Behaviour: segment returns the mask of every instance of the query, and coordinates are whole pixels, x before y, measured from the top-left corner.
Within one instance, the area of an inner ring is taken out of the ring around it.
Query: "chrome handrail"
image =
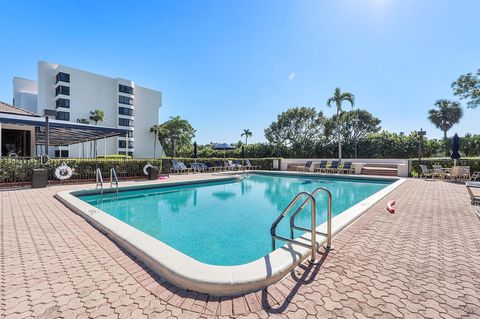
[[[99,169],[101,168],[97,168],[96,171],[96,186],[97,190],[100,184],[101,188],[101,193],[103,196],[103,188],[104,184],[101,170]]]
[[[110,188],[114,187],[113,186],[113,177],[116,185],[116,192],[118,196],[118,193],[119,181],[116,172],[114,168],[111,168],[110,171]]]
[[[310,192],[303,191],[296,195],[296,196],[273,223],[270,230],[271,235],[272,239],[272,251],[275,250],[275,240],[277,239],[294,244],[296,244],[311,249],[311,255],[310,262],[315,262],[316,258],[317,251],[316,232],[316,201],[314,196]],[[292,239],[276,235],[276,228],[278,224],[287,214],[291,209],[297,202],[301,198],[305,195],[309,197],[308,202],[311,202],[311,245]]]
[[[321,191],[327,192],[328,198],[328,202],[327,225],[327,234],[320,232],[316,231],[316,234],[328,237],[327,238],[327,242],[324,249],[330,250],[332,247],[331,241],[332,243],[332,197],[331,193],[327,188],[323,187],[319,187],[312,192],[313,197],[314,196]],[[310,232],[311,230],[306,228],[295,225],[295,218],[303,209],[308,203],[312,199],[307,198],[297,210],[290,218],[290,235],[291,239],[294,239],[294,230],[300,230]]]

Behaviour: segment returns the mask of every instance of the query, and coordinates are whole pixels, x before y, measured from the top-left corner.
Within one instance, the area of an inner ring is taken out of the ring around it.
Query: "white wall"
[[[28,110],[32,112],[37,112],[37,81],[15,77],[14,76],[13,83],[13,104],[14,106]]]

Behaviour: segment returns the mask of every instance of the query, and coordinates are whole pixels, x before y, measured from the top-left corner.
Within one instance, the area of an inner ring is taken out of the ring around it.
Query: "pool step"
[[[364,175],[370,175],[389,176],[398,176],[398,169],[396,168],[387,167],[383,167],[364,166],[362,169],[361,174]]]

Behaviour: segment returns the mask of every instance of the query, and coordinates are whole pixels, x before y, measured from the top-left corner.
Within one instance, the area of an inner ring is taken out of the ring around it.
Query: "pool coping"
[[[173,284],[181,288],[207,294],[219,296],[234,296],[262,289],[280,280],[291,271],[311,253],[309,249],[296,245],[286,244],[265,256],[249,263],[235,266],[222,266],[205,264],[190,257],[170,246],[123,222],[78,198],[74,195],[97,193],[97,188],[63,191],[58,193],[54,196],[70,209],[84,218],[95,227],[103,232],[141,261],[149,268]],[[396,181],[339,214],[332,219],[332,233],[335,235],[351,224],[370,208],[403,183],[407,179],[403,178],[360,176],[342,176],[342,178],[363,179],[392,180]],[[191,180],[155,183],[147,183],[121,187],[122,190],[127,190],[213,182],[226,181],[238,178],[238,171],[230,174],[221,174],[217,177],[200,180]],[[257,171],[263,174],[338,177],[338,175],[328,174],[293,172],[283,172]],[[326,233],[326,222],[317,227],[317,231]],[[321,245],[326,242],[326,238],[317,236],[317,242]],[[300,240],[310,241],[309,233],[300,236]]]

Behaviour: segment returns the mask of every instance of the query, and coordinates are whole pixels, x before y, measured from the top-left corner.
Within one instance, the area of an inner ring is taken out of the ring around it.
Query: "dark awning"
[[[68,145],[122,135],[127,135],[130,129],[116,128],[86,124],[57,120],[49,119],[49,145],[56,146]],[[18,115],[4,113],[0,113],[0,123],[22,125],[35,127],[35,144],[44,144],[45,140],[45,118],[32,116]]]

